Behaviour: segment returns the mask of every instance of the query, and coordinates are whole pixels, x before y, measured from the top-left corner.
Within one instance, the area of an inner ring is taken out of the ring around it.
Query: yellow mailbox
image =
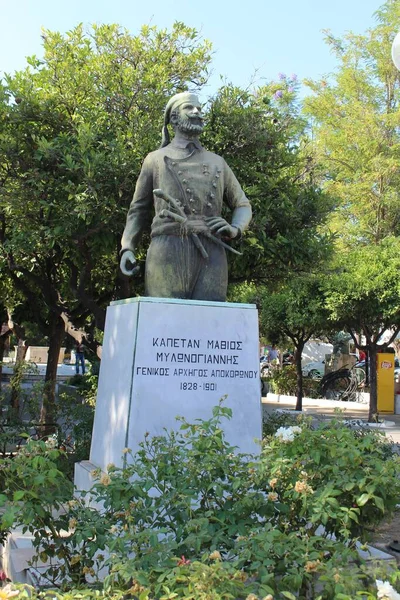
[[[377,407],[378,413],[387,413],[394,414],[394,371],[395,355],[390,353],[377,353]]]

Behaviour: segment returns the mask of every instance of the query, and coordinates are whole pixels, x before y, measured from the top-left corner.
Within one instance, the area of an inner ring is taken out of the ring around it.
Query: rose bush
[[[116,597],[120,594],[143,600],[182,598],[201,600],[261,598],[355,598],[358,592],[375,599],[378,589],[375,580],[388,582],[397,589],[396,574],[365,567],[357,552],[356,541],[366,539],[366,528],[390,512],[398,501],[400,465],[397,458],[388,454],[384,438],[375,432],[366,432],[360,437],[338,419],[313,430],[308,419],[291,426],[277,428],[260,443],[260,455],[242,456],[225,439],[220,420],[231,417],[231,411],[220,403],[210,419],[189,423],[181,419],[180,429],[154,438],[146,437],[135,456],[129,449],[124,449],[124,467],[109,465],[106,473],[96,472],[96,485],[86,498],[73,499],[63,474],[57,467],[60,451],[40,442],[30,442],[17,458],[4,461],[1,468],[6,485],[0,498],[3,509],[1,524],[3,531],[18,524],[33,533],[37,556],[51,564],[46,576],[69,597],[72,588],[79,588],[81,596]]]

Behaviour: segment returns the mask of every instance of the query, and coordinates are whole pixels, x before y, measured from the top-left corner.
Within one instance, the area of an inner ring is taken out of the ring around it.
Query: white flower
[[[3,600],[8,600],[8,599],[18,595],[19,594],[19,590],[14,589],[11,584],[7,584],[7,585],[1,588],[0,589],[0,599]]]
[[[281,427],[276,431],[275,436],[276,437],[281,439],[281,441],[286,442],[293,441],[296,433],[300,433],[302,431],[301,427],[297,426],[293,426],[289,427]]]
[[[50,435],[45,442],[47,448],[50,449],[55,449],[57,446],[57,437],[54,433],[51,437]]]
[[[400,600],[400,594],[395,591],[391,584],[387,581],[376,580],[377,592],[377,598],[380,600]]]

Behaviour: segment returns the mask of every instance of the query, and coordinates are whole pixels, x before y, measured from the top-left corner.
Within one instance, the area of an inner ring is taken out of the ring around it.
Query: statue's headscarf
[[[164,113],[164,124],[162,130],[162,139],[161,148],[167,146],[170,142],[170,137],[167,125],[170,123],[171,114],[174,110],[180,106],[185,103],[191,103],[198,104],[198,97],[194,94],[186,91],[186,92],[177,93],[169,100],[166,106]]]

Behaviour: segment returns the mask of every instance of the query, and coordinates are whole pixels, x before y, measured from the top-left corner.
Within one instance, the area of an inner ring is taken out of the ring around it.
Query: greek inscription
[[[217,377],[224,378],[237,378],[254,379],[258,379],[259,375],[258,371],[250,370],[231,370],[219,369],[211,370],[211,377],[213,378]]]
[[[209,355],[201,353],[198,354],[194,353],[176,353],[156,352],[156,358],[157,362],[185,363],[206,364],[225,364],[238,365],[239,356],[237,355],[218,354],[214,355]]]
[[[173,374],[174,376],[193,377],[204,377],[202,378],[208,377],[208,369],[199,369],[195,368],[191,369],[185,369],[181,368],[177,369],[175,367]]]
[[[233,350],[237,351],[242,350],[242,341],[226,340],[207,340],[207,349],[226,350]]]
[[[191,348],[200,349],[200,340],[196,339],[176,338],[153,337],[152,342],[153,347],[159,347],[182,348]]]
[[[164,376],[169,376],[169,368],[167,367],[137,367],[136,370],[136,374],[145,375],[145,376],[149,375]]]

